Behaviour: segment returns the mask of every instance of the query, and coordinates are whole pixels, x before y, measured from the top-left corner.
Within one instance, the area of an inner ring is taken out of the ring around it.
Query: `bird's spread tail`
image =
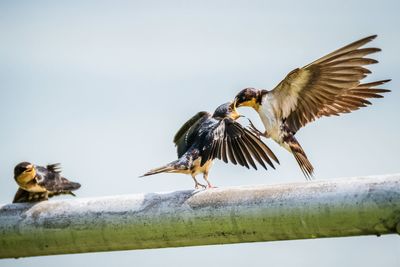
[[[289,145],[290,149],[296,160],[306,179],[310,179],[313,177],[313,173],[314,169],[312,165],[308,159],[304,151],[301,146],[295,138],[296,137],[292,137],[287,143]]]
[[[139,177],[143,177],[157,174],[162,173],[167,173],[176,172],[178,171],[176,167],[178,161],[174,161],[164,166],[150,170],[146,173]]]

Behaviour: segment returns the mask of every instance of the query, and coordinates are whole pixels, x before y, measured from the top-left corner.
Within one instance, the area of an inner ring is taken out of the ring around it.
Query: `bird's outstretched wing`
[[[202,159],[201,165],[205,164],[208,160],[212,160],[216,158],[223,160],[226,164],[229,161],[236,165],[237,164],[248,168],[251,166],[255,169],[257,169],[255,162],[257,162],[266,169],[267,169],[265,162],[273,168],[275,168],[271,159],[280,164],[277,158],[274,154],[261,140],[240,124],[232,119],[226,118],[220,121],[216,121],[212,130],[201,136],[200,155]]]
[[[198,127],[201,123],[203,121],[211,116],[211,114],[207,112],[203,111],[199,112],[186,122],[178,131],[175,135],[173,141],[177,147],[178,158],[180,158],[188,149],[193,143],[194,139],[193,133],[195,133]]]
[[[367,98],[379,98],[381,93],[389,92],[390,90],[375,88],[377,86],[383,84],[391,80],[385,80],[369,83],[360,84],[360,80],[366,77],[367,74],[372,73],[364,66],[379,62],[364,56],[380,51],[380,48],[360,48],[377,37],[373,35],[352,43],[337,50],[301,68],[296,69],[289,73],[270,93],[274,103],[276,112],[281,119],[285,120],[291,131],[295,132],[300,128],[322,116],[338,115],[341,113],[347,113],[370,104]]]

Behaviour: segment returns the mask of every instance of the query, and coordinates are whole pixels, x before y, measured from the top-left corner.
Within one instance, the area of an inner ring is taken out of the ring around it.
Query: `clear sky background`
[[[82,184],[77,197],[86,197],[188,189],[194,187],[190,176],[166,174],[140,179],[136,178],[149,169],[177,158],[171,139],[180,126],[195,113],[202,110],[213,111],[218,105],[232,99],[243,87],[273,88],[288,72],[348,43],[371,34],[380,35],[371,45],[382,48],[383,52],[373,56],[381,62],[372,67],[373,73],[367,81],[393,78],[386,88],[394,90],[383,99],[373,100],[374,105],[343,117],[321,119],[301,130],[297,136],[315,167],[317,179],[324,179],[400,172],[399,141],[400,58],[399,1],[229,1],[62,1],[0,1],[0,178],[0,203],[10,203],[17,188],[13,178],[13,167],[22,160],[39,164],[62,162],[65,176]],[[215,266],[386,266],[400,266],[400,237],[393,236],[343,238],[133,251],[28,258],[16,260],[0,260],[0,266],[99,266]],[[293,157],[269,140],[269,144],[282,163],[275,171],[254,171],[217,162],[211,171],[210,180],[220,187],[250,184],[273,184],[292,181],[305,181]],[[261,126],[258,116],[248,108],[240,110]]]

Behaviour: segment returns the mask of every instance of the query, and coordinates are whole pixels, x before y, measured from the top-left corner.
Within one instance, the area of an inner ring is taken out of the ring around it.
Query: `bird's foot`
[[[207,189],[219,188],[210,184],[208,184],[207,187]]]
[[[205,189],[208,187],[200,183],[196,183],[195,185],[195,189],[201,189],[201,188]]]
[[[262,132],[256,128],[254,124],[253,124],[251,120],[249,120],[250,126],[248,126],[249,130],[256,136],[260,139],[261,137],[262,136],[267,138],[268,137],[267,134]]]

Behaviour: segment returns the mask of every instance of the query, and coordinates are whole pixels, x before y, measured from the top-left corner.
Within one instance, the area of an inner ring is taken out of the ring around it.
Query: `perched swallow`
[[[19,188],[14,198],[13,203],[28,202],[33,202],[45,200],[53,196],[63,194],[68,194],[75,195],[71,192],[78,189],[82,186],[78,183],[72,182],[60,175],[60,164],[52,164],[45,167],[34,165],[28,162],[21,162],[14,169],[14,178],[19,186]]]
[[[211,188],[213,187],[208,179],[208,174],[214,158],[222,159],[226,164],[229,161],[235,165],[238,164],[248,168],[251,166],[255,169],[257,169],[255,162],[257,162],[267,170],[266,163],[274,169],[271,159],[278,163],[279,161],[270,149],[255,135],[236,121],[242,115],[239,115],[232,103],[225,103],[217,108],[213,114],[206,112],[199,112],[184,124],[176,134],[174,138],[174,142],[177,148],[178,159],[162,167],[151,170],[142,176],[147,176],[165,172],[166,173],[177,173],[190,174],[195,182],[195,188],[206,187]],[[207,186],[200,184],[196,179],[196,175],[203,173],[203,178],[207,182]]]
[[[375,88],[391,80],[383,80],[367,83],[359,83],[371,72],[364,66],[379,62],[364,56],[380,51],[380,48],[360,48],[377,37],[373,35],[349,44],[303,67],[291,71],[272,91],[247,88],[238,93],[234,102],[237,107],[246,106],[254,108],[258,113],[265,127],[265,132],[262,133],[253,127],[253,131],[267,138],[271,138],[293,154],[306,178],[311,178],[314,169],[301,146],[294,136],[300,128],[322,116],[340,115],[342,113],[348,113],[371,104],[367,98],[382,98],[382,93],[390,92],[390,90]]]

